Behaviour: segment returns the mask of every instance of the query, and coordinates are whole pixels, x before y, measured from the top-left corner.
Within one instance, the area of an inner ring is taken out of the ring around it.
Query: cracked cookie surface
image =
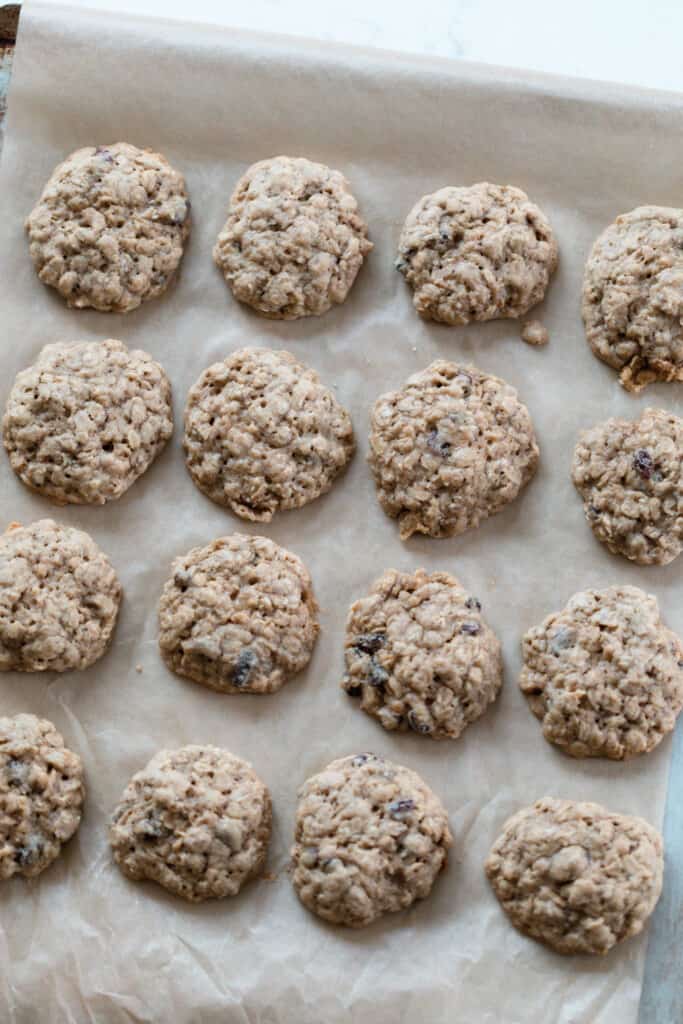
[[[662,623],[656,598],[633,586],[615,586],[602,590],[588,590],[575,594],[561,612],[551,614],[538,626],[528,631],[523,638],[523,668],[519,684],[537,718],[541,721],[545,738],[575,757],[601,756],[620,760],[651,751],[674,727],[683,704],[683,645],[679,637]]]
[[[386,913],[398,911],[428,896],[438,875],[445,866],[452,841],[447,814],[440,800],[416,773],[370,752],[335,760],[325,770],[309,778],[301,790],[296,816],[295,843],[292,849],[293,885],[301,902],[310,910],[330,922],[357,927],[365,926]]]
[[[668,564],[679,555],[683,546],[683,419],[664,410],[648,408],[635,420],[613,418],[582,432],[575,449],[572,467],[572,479],[583,500],[586,518],[595,535],[611,552],[622,555],[639,564]]]
[[[313,370],[298,362],[289,352],[246,347],[206,369],[190,391],[186,405],[184,445],[187,467],[198,488],[213,501],[230,508],[236,515],[252,521],[269,522],[277,511],[299,508],[327,492],[354,452],[355,442],[349,414]]]
[[[239,180],[230,200],[228,217],[214,247],[214,259],[236,298],[266,317],[277,319],[291,319],[321,314],[345,300],[367,253],[372,249],[365,224],[345,177],[338,171],[304,158],[279,156],[253,164]]]
[[[482,182],[468,187],[446,187],[421,198],[408,215],[400,237],[396,266],[413,290],[413,303],[420,316],[451,325],[502,318],[519,318],[541,301],[558,262],[558,246],[546,216],[521,189]]]
[[[233,534],[192,550],[174,561],[171,576],[163,588],[159,608],[159,645],[164,662],[177,674],[225,693],[269,693],[280,689],[285,682],[308,665],[319,629],[316,604],[309,573],[300,558],[266,538]]]
[[[190,228],[190,205],[184,179],[160,154],[120,142],[112,145],[81,148],[56,167],[26,224],[31,256],[40,280],[57,290],[71,307],[124,313],[134,309],[144,301],[161,295],[175,276]]]
[[[115,860],[126,876],[135,881],[152,880],[176,895],[192,902],[235,896],[247,881],[260,873],[265,863],[271,830],[271,797],[266,787],[248,763],[223,749],[211,746],[190,745],[173,751],[162,750],[140,771],[132,777],[112,817],[109,838]]]
[[[82,764],[79,757],[65,746],[63,739],[52,723],[30,714],[20,714],[13,717],[0,717],[0,879],[7,879],[16,874],[29,878],[37,876],[57,858],[63,844],[67,842],[79,827],[85,793]]]
[[[519,401],[516,390],[506,382],[477,369],[439,360],[409,378],[400,389],[380,396],[372,409],[369,462],[374,476],[380,503],[387,514],[397,519],[402,540],[418,532],[434,537],[454,536],[474,527],[513,500],[536,472],[539,451],[528,409]]]
[[[62,672],[84,669],[99,659],[109,646],[116,621],[122,593],[121,585],[109,560],[87,533],[44,519],[24,527],[14,523],[0,537],[0,671],[35,672],[39,671]]]
[[[564,954],[605,954],[617,943],[641,932],[659,897],[662,888],[663,852],[661,835],[643,819],[612,812],[595,803],[545,798],[511,816],[492,848],[485,865],[486,874],[504,911],[518,930]]]
[[[654,381],[683,381],[683,210],[654,206],[642,206],[620,216],[596,239],[585,268],[582,309],[587,340],[595,355],[620,373],[620,382],[629,391],[638,392]]]
[[[387,730],[409,730],[436,739],[458,737],[495,699],[503,682],[500,642],[481,616],[481,603],[445,572],[425,573],[422,569],[412,573],[389,570],[375,583],[369,595],[352,604],[346,624],[345,657],[346,670],[342,687],[351,697],[360,697],[360,708],[373,717]]]
[[[170,381],[162,368],[146,351],[130,350],[118,340],[98,342],[56,343],[43,347],[35,363],[18,374],[11,391],[3,419],[3,440],[13,469],[25,485],[61,504],[100,504],[117,499],[143,474],[160,453],[173,432]]]

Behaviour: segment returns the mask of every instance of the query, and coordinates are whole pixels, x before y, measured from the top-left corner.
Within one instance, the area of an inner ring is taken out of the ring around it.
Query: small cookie
[[[369,752],[336,760],[320,773],[312,777],[302,786],[296,817],[295,843],[291,852],[293,868],[292,882],[299,898],[308,909],[330,922],[356,927],[366,926],[386,913],[398,911],[428,896],[437,877],[446,864],[447,852],[452,843],[447,814],[441,802],[417,773]]]
[[[551,226],[542,211],[518,188],[482,182],[468,187],[446,187],[421,198],[408,215],[400,237],[396,267],[413,289],[413,303],[420,316],[452,325],[503,318],[519,318],[542,300],[558,261],[558,247]]]
[[[426,573],[422,569],[410,574],[389,569],[374,585],[369,595],[351,605],[346,628],[345,653],[346,673],[341,687],[352,697],[360,697],[360,709],[375,717],[386,730],[412,730],[435,739],[456,738],[495,700],[502,684],[502,660],[499,640],[482,618],[480,601],[466,592],[455,578],[444,572]]]
[[[474,527],[513,500],[532,477],[538,464],[539,451],[529,413],[512,386],[473,367],[464,367],[439,359],[424,370],[410,377],[400,389],[380,396],[372,411],[369,462],[377,485],[379,501],[387,514],[398,519],[401,539],[406,539],[416,532],[435,537],[454,536]]]
[[[309,662],[319,629],[316,603],[308,570],[299,558],[267,538],[233,534],[192,550],[174,561],[171,576],[163,588],[159,608],[159,643],[162,656],[171,671],[225,693],[269,693],[280,689],[289,678],[303,669]]]
[[[173,430],[170,383],[162,367],[142,350],[130,350],[117,339],[98,342],[45,345],[34,364],[19,373],[11,390],[3,420],[3,439],[13,469],[25,485],[61,504],[101,504],[119,498],[152,463],[164,447]]]
[[[185,413],[184,447],[188,469],[197,487],[212,500],[231,509],[238,516],[252,521],[270,522],[276,511],[299,508],[327,492],[354,452],[354,436],[350,417],[331,391],[322,384],[316,372],[297,361],[289,352],[247,347],[206,369],[189,393]]]
[[[176,895],[193,902],[236,895],[247,881],[260,873],[265,863],[271,830],[271,797],[266,787],[247,762],[218,747],[191,745],[173,751],[162,750],[130,780],[112,817],[109,838],[115,860],[125,875],[134,881],[153,880]]]
[[[648,408],[635,421],[613,418],[582,432],[575,449],[572,468],[572,479],[583,500],[586,518],[596,536],[612,553],[620,554],[641,565],[666,565],[678,556],[683,546],[683,419],[664,410]]]
[[[683,381],[683,210],[656,206],[642,206],[620,216],[596,240],[585,268],[582,309],[587,340],[594,354],[605,363],[620,371],[620,382],[629,391],[638,392],[654,381]]]
[[[63,844],[67,842],[79,827],[85,794],[82,763],[78,755],[68,749],[52,723],[29,714],[20,714],[13,717],[0,717],[0,880],[8,879],[17,873],[28,878],[37,876],[57,858]]]
[[[615,586],[602,590],[588,590],[574,595],[562,612],[551,614],[538,626],[528,631],[523,638],[523,668],[519,684],[534,714],[541,720],[545,738],[575,757],[606,757],[620,760],[651,751],[673,729],[683,704],[683,645],[678,637],[662,623],[656,598],[633,586]]]
[[[658,900],[662,888],[663,852],[661,835],[643,819],[611,812],[594,803],[544,798],[510,817],[492,848],[484,868],[500,905],[518,930],[564,954],[605,954],[617,943],[640,933]]]
[[[71,307],[125,313],[162,294],[174,278],[190,228],[190,205],[184,179],[161,155],[123,142],[107,146],[87,147],[73,153],[55,169],[26,224],[30,245],[30,254],[41,281],[55,288]]]
[[[0,538],[0,671],[35,672],[39,671],[62,672],[84,669],[98,660],[105,652],[111,640],[121,599],[121,585],[109,560],[87,533],[44,519],[25,527],[12,523]]]
[[[268,318],[289,320],[323,313],[345,300],[366,255],[373,247],[367,236],[367,226],[360,214],[346,178],[338,171],[307,159],[279,156],[254,163],[240,179],[230,199],[228,217],[214,248],[214,258],[236,298]]]

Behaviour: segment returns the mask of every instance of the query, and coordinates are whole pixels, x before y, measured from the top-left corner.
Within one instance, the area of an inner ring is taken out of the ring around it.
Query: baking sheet
[[[176,435],[164,454],[122,500],[105,508],[56,508],[24,489],[0,459],[0,522],[50,516],[88,530],[111,557],[126,588],[112,651],[85,673],[0,677],[1,713],[29,711],[51,718],[86,762],[88,793],[83,824],[59,860],[35,883],[13,880],[0,888],[0,1015],[3,1022],[252,1022],[312,1024],[475,1021],[479,1024],[627,1024],[636,1020],[646,940],[643,935],[597,961],[559,957],[518,935],[500,912],[481,871],[489,846],[509,813],[545,794],[595,800],[661,825],[670,740],[647,758],[627,764],[572,761],[546,744],[516,685],[520,634],[579,589],[618,582],[635,583],[657,594],[669,625],[683,629],[679,566],[641,568],[609,555],[592,537],[568,475],[577,429],[613,414],[636,414],[649,403],[675,409],[681,402],[672,386],[656,386],[637,398],[620,391],[614,373],[590,356],[579,319],[582,265],[594,236],[618,213],[641,203],[680,205],[683,99],[674,96],[241,33],[209,27],[31,5],[23,11],[0,179],[1,403],[15,375],[49,341],[116,337],[152,352],[173,379]],[[518,500],[477,530],[451,540],[399,539],[396,525],[380,511],[365,461],[369,410],[375,398],[439,356],[471,362],[514,383],[532,413],[542,450],[539,474]],[[348,472],[325,498],[254,529],[206,500],[189,481],[180,450],[182,408],[188,388],[209,363],[246,344],[285,347],[317,369],[351,411],[360,448]],[[195,221],[180,280],[168,295],[124,317],[70,310],[36,280],[22,226],[54,164],[79,146],[120,140],[159,149],[187,175]],[[330,928],[298,905],[286,873],[297,785],[336,756],[369,748],[417,769],[445,801],[456,838],[452,859],[429,900],[360,932]],[[504,646],[506,681],[499,702],[455,744],[391,735],[358,711],[339,688],[345,610],[386,567],[453,571],[479,597]],[[236,529],[265,534],[303,556],[313,575],[324,628],[309,669],[272,697],[225,697],[171,675],[156,648],[156,603],[174,555]],[[252,883],[234,900],[192,907],[152,885],[125,881],[110,861],[104,825],[128,778],[160,748],[192,742],[218,743],[249,759],[273,792],[275,819],[268,879]],[[210,256],[233,183],[248,163],[280,152],[323,160],[348,174],[376,244],[346,304],[323,317],[290,323],[266,322],[234,303]],[[551,345],[538,351],[522,343],[513,321],[451,329],[422,323],[412,311],[408,289],[391,265],[402,220],[417,197],[442,185],[486,180],[521,185],[549,214],[560,242],[561,264],[539,316],[551,331]]]

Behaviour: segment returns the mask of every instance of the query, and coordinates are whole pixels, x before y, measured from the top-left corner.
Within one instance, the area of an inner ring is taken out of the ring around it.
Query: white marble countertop
[[[420,0],[414,3],[398,0],[247,0],[106,0],[70,0],[73,5],[189,19],[249,29],[303,35],[321,39],[491,63],[683,91],[683,61],[680,48],[683,35],[683,0],[575,0],[570,4],[556,4],[549,0]]]

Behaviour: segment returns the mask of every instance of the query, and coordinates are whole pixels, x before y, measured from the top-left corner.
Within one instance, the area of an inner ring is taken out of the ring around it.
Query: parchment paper
[[[453,63],[358,51],[125,16],[109,17],[32,4],[23,12],[0,181],[0,308],[2,312],[2,404],[16,375],[48,341],[115,337],[148,350],[163,363],[173,381],[177,434],[162,457],[122,500],[103,508],[55,508],[20,485],[1,456],[0,519],[28,521],[47,515],[88,530],[113,559],[126,589],[112,651],[86,673],[2,676],[1,712],[31,711],[51,718],[86,762],[88,795],[82,827],[59,860],[33,885],[16,879],[0,889],[0,1016],[4,1022],[247,1022],[307,1024],[429,1022],[619,1024],[635,1022],[646,939],[640,936],[600,960],[558,957],[516,933],[500,911],[481,872],[486,851],[509,813],[545,794],[595,800],[661,824],[670,742],[631,764],[571,761],[546,744],[517,687],[520,634],[583,587],[624,581],[656,592],[670,626],[682,629],[680,566],[641,568],[609,555],[592,537],[568,474],[577,429],[613,414],[637,414],[647,403],[677,408],[675,387],[660,386],[635,399],[620,390],[613,372],[593,358],[583,338],[578,309],[582,266],[593,238],[615,215],[643,202],[680,206],[683,98]],[[163,666],[156,647],[157,597],[174,555],[220,535],[250,528],[204,498],[189,481],[180,451],[181,415],[187,389],[209,363],[246,344],[285,347],[316,368],[351,410],[360,447],[349,471],[326,497],[257,529],[305,558],[322,608],[323,633],[308,671],[272,697],[225,697],[174,677]],[[399,540],[395,524],[380,511],[365,461],[369,409],[375,398],[439,356],[472,362],[513,382],[532,411],[543,454],[538,475],[520,499],[478,529],[453,540]],[[76,147],[123,140],[158,149],[187,174],[195,222],[180,281],[168,295],[125,317],[69,310],[38,282],[29,259],[22,223],[54,165]],[[452,860],[428,901],[359,933],[328,927],[299,906],[286,873],[297,786],[336,756],[369,748],[418,769],[446,803],[456,837]],[[499,702],[456,743],[385,733],[340,691],[343,625],[348,605],[390,566],[450,570],[476,594],[504,643],[506,682]],[[251,760],[272,791],[276,816],[269,868],[276,878],[250,884],[237,899],[191,908],[154,885],[128,883],[110,861],[104,825],[130,775],[161,748],[190,742],[218,743]],[[376,246],[346,304],[321,318],[291,323],[266,322],[234,303],[210,256],[235,178],[253,160],[280,153],[307,155],[343,169],[353,184]],[[442,185],[486,180],[520,185],[547,210],[560,240],[561,265],[540,315],[552,333],[546,350],[522,344],[513,321],[451,329],[420,322],[392,262],[401,222],[417,197]]]

